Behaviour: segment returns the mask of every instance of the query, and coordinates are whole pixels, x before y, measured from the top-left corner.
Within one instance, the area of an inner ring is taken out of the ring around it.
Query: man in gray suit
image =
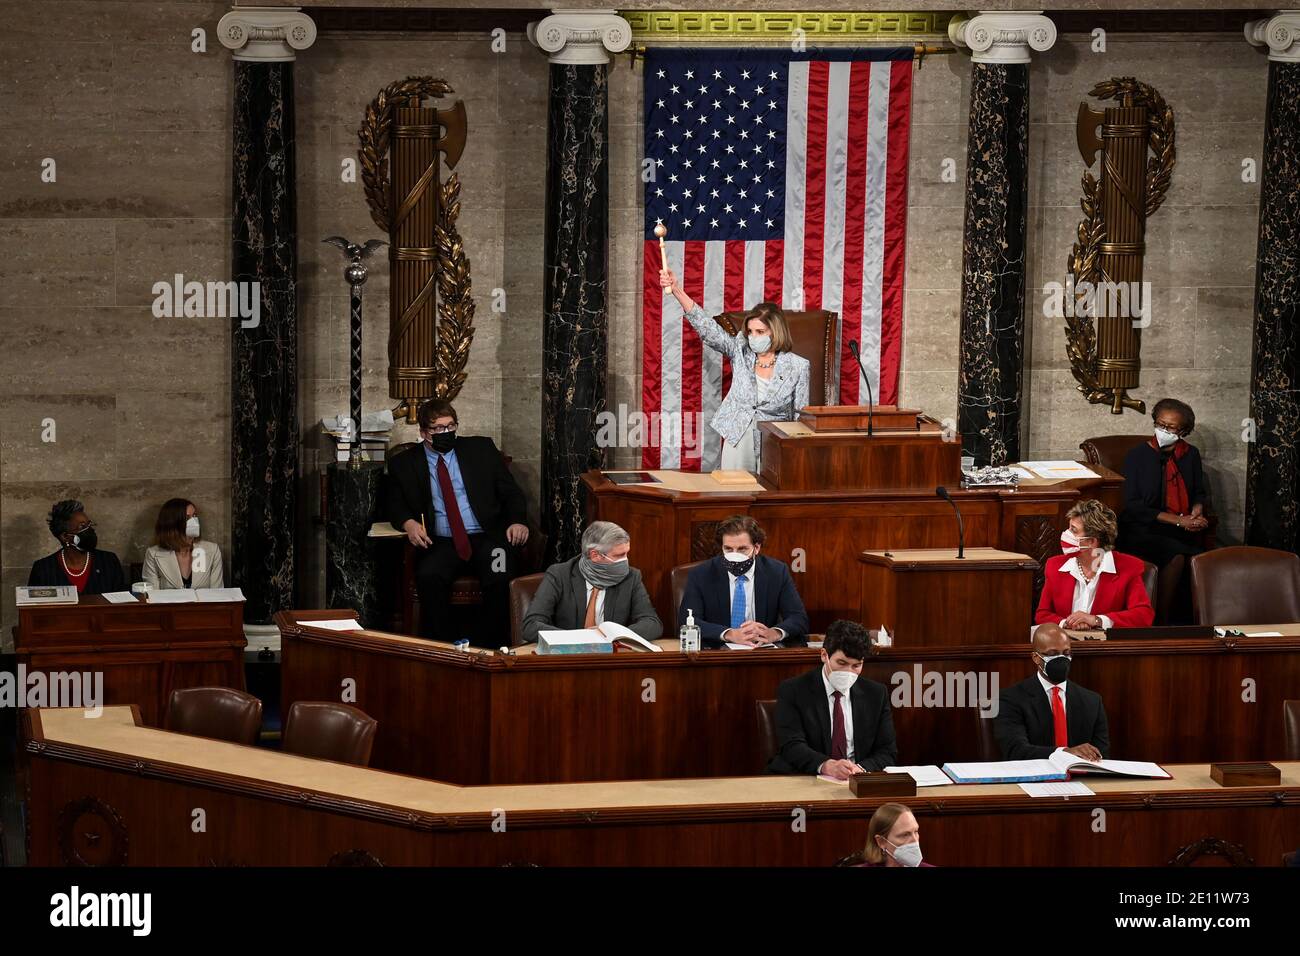
[[[610,522],[595,521],[585,529],[581,541],[582,553],[576,557],[548,568],[523,621],[523,642],[536,643],[539,630],[567,630],[590,627],[609,620],[623,625],[651,642],[662,634],[662,626],[642,581],[640,572],[629,565],[630,537],[623,528]]]

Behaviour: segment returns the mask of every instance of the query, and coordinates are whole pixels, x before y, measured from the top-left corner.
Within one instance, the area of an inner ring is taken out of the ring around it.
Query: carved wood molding
[[[122,866],[127,863],[129,838],[127,828],[120,815],[112,806],[93,796],[67,803],[60,813],[57,827],[62,858],[64,865],[85,867]]]
[[[1255,862],[1248,854],[1242,845],[1233,843],[1214,837],[1205,837],[1195,842],[1181,847],[1167,865],[1182,867],[1193,866],[1202,856],[1215,856],[1225,858],[1231,866],[1238,867],[1254,866]]]

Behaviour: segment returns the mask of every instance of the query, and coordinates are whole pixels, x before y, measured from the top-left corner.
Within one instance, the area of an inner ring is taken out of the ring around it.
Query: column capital
[[[1247,22],[1244,28],[1245,39],[1252,45],[1258,47],[1267,46],[1269,51],[1269,60],[1274,62],[1291,63],[1300,63],[1300,10],[1279,10],[1272,17]]]
[[[632,34],[630,24],[613,9],[562,9],[553,9],[552,14],[542,20],[528,24],[527,33],[529,41],[547,54],[551,63],[589,65],[604,65],[610,62],[609,54],[622,52],[631,44]]]
[[[1031,60],[1030,51],[1045,52],[1053,46],[1057,37],[1057,29],[1051,19],[1042,15],[1042,11],[997,12],[983,11],[972,17],[957,16],[949,23],[948,34],[954,45],[971,49],[973,62],[995,64],[1028,64]]]
[[[218,36],[222,45],[230,49],[235,60],[255,62],[292,62],[299,51],[305,50],[313,44],[317,35],[317,28],[311,18],[296,7],[238,7],[223,16],[218,25]]]

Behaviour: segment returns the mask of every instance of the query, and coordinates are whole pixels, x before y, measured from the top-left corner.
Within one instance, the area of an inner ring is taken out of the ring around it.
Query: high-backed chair
[[[1144,566],[1142,578],[1144,586],[1147,592],[1153,608],[1157,608],[1158,597],[1158,567],[1151,562],[1143,561]]]
[[[546,573],[542,572],[518,577],[510,582],[509,591],[511,627],[510,647],[520,647],[524,642],[522,633],[524,617]]]
[[[1197,623],[1204,625],[1249,625],[1300,622],[1300,557],[1289,551],[1246,546],[1233,546],[1202,553],[1191,558],[1191,582]]]
[[[839,404],[841,341],[841,322],[838,314],[824,310],[783,312],[791,333],[795,352],[810,362],[809,402],[814,405],[822,404],[833,405]],[[720,313],[713,318],[732,336],[740,332],[745,311]]]
[[[776,700],[755,700],[759,746],[758,761],[755,772],[762,770],[770,759],[778,752],[779,744],[775,722]]]
[[[343,703],[297,701],[289,709],[285,722],[281,749],[285,752],[312,758],[362,766],[368,766],[378,722],[357,708]]]
[[[994,734],[994,719],[981,716],[982,712],[980,708],[974,708],[972,712],[976,721],[980,753],[979,760],[986,762],[1004,760]]]
[[[1300,700],[1286,700],[1283,702],[1284,736],[1285,746],[1283,759],[1290,761],[1300,761]]]
[[[258,737],[262,719],[262,702],[254,696],[232,688],[220,687],[194,687],[174,690],[170,696],[164,720],[164,729],[173,732],[253,746]]]
[[[702,560],[675,566],[670,573],[672,600],[672,611],[674,618],[668,629],[670,632],[677,629],[677,620],[689,575],[692,570],[710,559]],[[698,615],[696,619],[697,625],[701,619]],[[696,608],[697,614],[702,609]]]

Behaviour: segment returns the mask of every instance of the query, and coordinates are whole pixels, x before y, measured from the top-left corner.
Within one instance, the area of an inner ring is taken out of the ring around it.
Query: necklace
[[[758,368],[769,369],[774,367],[775,363],[775,356],[769,362],[763,362],[756,359],[756,367]]]
[[[65,552],[60,550],[60,559],[63,569],[68,577],[72,579],[78,579],[88,575],[89,563],[88,555],[86,563],[79,572],[73,572],[69,567],[66,560]]]

